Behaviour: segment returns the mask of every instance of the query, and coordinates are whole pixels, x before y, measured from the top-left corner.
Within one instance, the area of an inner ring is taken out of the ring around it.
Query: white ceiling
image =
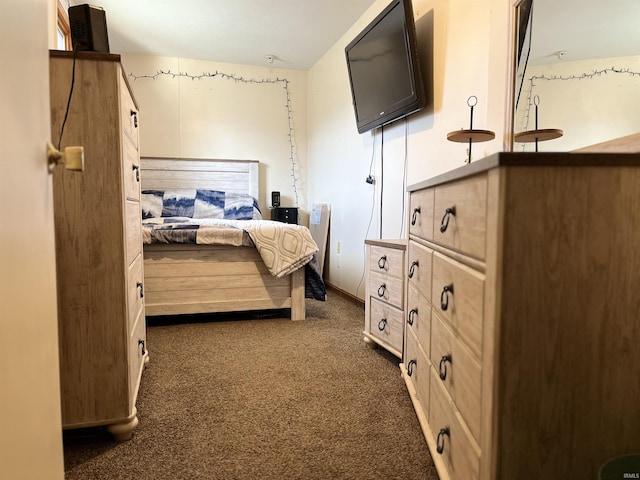
[[[105,9],[110,49],[111,53],[129,53],[205,60],[239,64],[308,70],[356,22],[376,0],[91,0],[70,0],[70,5],[88,3]],[[272,64],[268,63],[266,56],[275,56]]]
[[[112,53],[132,53],[304,70],[309,69],[362,15],[377,0],[92,0],[90,4],[104,8],[106,14],[110,47]],[[533,42],[530,63],[547,63],[640,54],[640,0],[534,0]],[[67,0],[71,6],[88,2],[85,0]],[[555,54],[560,51],[567,52],[561,59]],[[268,63],[267,56],[275,57],[272,64]]]
[[[533,36],[530,63],[535,64],[576,61],[590,59],[640,55],[640,0],[533,0]],[[566,52],[560,59],[557,52]]]

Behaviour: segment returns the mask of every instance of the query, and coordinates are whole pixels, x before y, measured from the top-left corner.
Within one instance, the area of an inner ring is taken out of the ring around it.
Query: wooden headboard
[[[141,157],[141,190],[197,189],[207,189],[251,194],[255,199],[259,199],[259,162],[255,160],[226,160]]]

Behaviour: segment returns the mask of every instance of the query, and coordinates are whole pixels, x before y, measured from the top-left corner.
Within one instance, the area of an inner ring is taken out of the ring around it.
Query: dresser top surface
[[[365,244],[401,250],[406,250],[407,240],[403,239],[365,239]]]
[[[640,153],[587,153],[553,152],[536,153],[532,152],[499,152],[479,160],[407,187],[408,192],[414,191],[478,174],[499,167],[626,167],[640,167]]]

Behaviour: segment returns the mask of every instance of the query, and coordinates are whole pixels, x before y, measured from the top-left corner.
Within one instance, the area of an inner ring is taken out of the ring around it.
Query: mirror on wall
[[[640,145],[640,27],[640,0],[611,0],[604,2],[597,0],[514,0],[515,14],[515,62],[513,104],[513,151],[573,151],[587,148],[607,150],[612,145],[631,141]],[[521,133],[536,130],[561,132],[536,143]]]

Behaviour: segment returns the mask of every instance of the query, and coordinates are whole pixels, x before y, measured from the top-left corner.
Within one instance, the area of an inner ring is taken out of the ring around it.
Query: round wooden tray
[[[472,130],[467,129],[467,130],[462,129],[460,130],[451,132],[447,134],[447,140],[455,142],[466,143],[470,141],[477,142],[483,142],[495,139],[495,133],[491,131],[474,129]]]
[[[519,143],[525,143],[537,141],[545,141],[555,139],[560,137],[563,135],[563,131],[559,129],[540,129],[534,130],[525,131],[515,134],[514,140]]]

